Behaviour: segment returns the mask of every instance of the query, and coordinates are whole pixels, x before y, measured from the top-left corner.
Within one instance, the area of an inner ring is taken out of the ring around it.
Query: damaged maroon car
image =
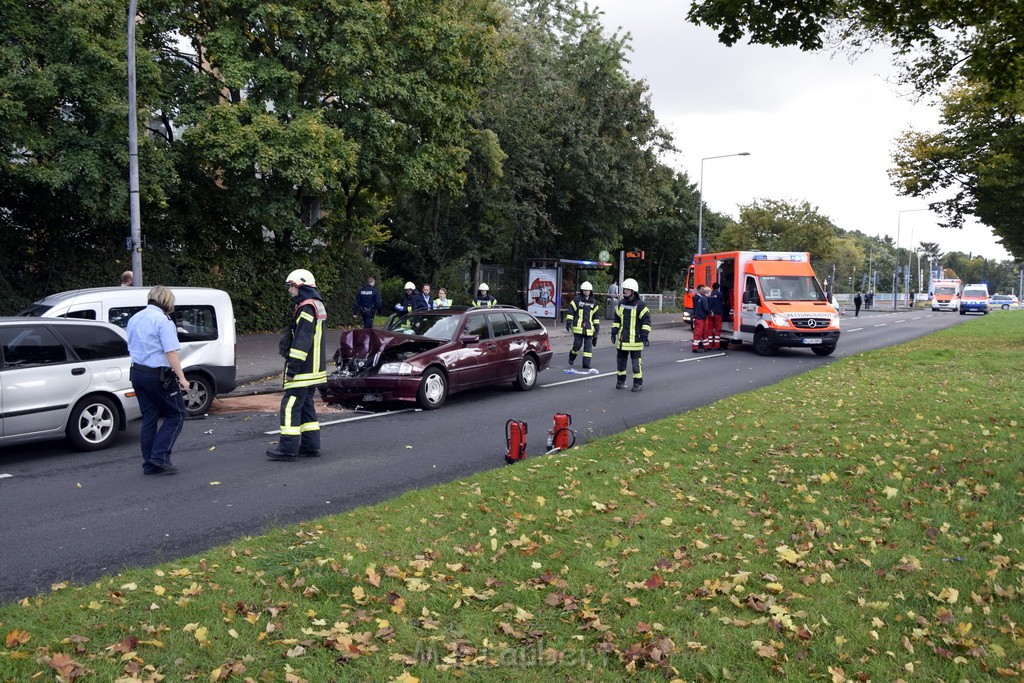
[[[392,319],[386,329],[354,329],[343,332],[334,359],[338,368],[328,376],[328,382],[322,393],[325,402],[350,404],[392,401],[415,402],[425,410],[440,409],[450,394],[477,387],[510,382],[517,390],[528,391],[536,385],[539,372],[550,366],[552,351],[544,324],[525,311],[507,305],[494,308],[455,308],[429,311],[421,310]]]

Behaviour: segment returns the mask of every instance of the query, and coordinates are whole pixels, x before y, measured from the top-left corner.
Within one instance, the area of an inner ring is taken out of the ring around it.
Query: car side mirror
[[[744,292],[743,299],[743,304],[754,304],[758,303],[757,299],[757,295],[751,292]]]
[[[469,345],[479,343],[480,339],[479,335],[464,335],[460,337],[460,341],[464,344]]]

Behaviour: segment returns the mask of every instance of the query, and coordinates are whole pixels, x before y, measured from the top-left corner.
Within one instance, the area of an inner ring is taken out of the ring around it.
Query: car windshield
[[[24,317],[42,317],[44,313],[52,308],[53,306],[36,303],[34,303],[17,314],[17,316]]]
[[[955,288],[952,286],[940,286],[935,288],[935,295],[955,295]]]
[[[987,292],[982,289],[965,289],[963,295],[966,297],[980,297],[987,298]]]
[[[421,336],[441,340],[452,340],[460,319],[460,314],[442,315],[427,315],[411,313],[392,320],[387,329],[395,333]]]
[[[761,276],[760,281],[765,300],[794,301],[826,301],[825,296],[816,279],[810,276]]]

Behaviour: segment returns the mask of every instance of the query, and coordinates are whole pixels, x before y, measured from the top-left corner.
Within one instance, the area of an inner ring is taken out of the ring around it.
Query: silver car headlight
[[[413,366],[404,362],[389,362],[381,365],[378,374],[389,375],[409,375],[413,373]]]

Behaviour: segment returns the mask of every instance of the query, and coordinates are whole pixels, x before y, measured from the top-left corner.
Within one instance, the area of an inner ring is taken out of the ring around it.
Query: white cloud
[[[674,168],[687,171],[694,182],[699,179],[701,158],[747,151],[752,156],[711,160],[704,163],[704,197],[711,209],[736,216],[736,207],[763,198],[808,201],[842,228],[895,237],[899,222],[901,247],[922,241],[938,242],[944,251],[964,251],[1004,260],[1010,257],[986,226],[971,226],[961,231],[938,228],[938,218],[929,212],[899,213],[927,206],[925,200],[899,197],[887,176],[896,139],[908,128],[927,129],[937,126],[937,110],[900,96],[891,79],[895,71],[887,54],[869,53],[852,62],[845,57],[752,45],[722,46],[711,29],[693,26],[684,20],[688,3],[677,0],[598,0],[597,7],[604,12],[603,24],[611,31],[619,27],[632,34],[631,74],[648,82],[657,116],[674,137],[680,153],[665,161]]]

